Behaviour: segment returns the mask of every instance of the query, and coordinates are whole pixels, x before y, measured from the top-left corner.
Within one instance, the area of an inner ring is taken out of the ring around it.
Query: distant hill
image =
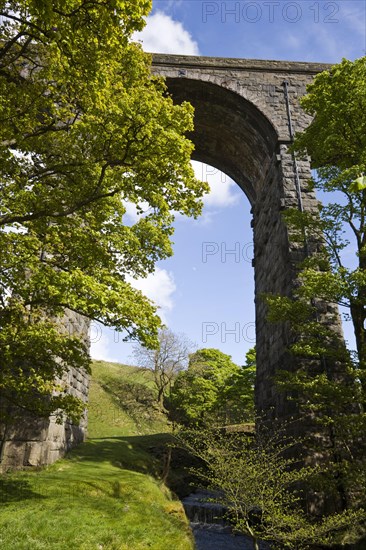
[[[94,361],[92,365],[92,375],[89,399],[89,410],[88,433],[89,438],[124,435],[142,435],[169,432],[170,428],[166,418],[159,410],[156,403],[156,397],[157,393],[154,385],[152,372],[138,367],[100,361]]]

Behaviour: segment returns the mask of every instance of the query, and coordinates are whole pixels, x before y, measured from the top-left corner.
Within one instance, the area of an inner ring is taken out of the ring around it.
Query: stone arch
[[[273,125],[268,119],[253,103],[234,92],[217,84],[188,78],[166,78],[169,91],[177,102],[187,100],[195,107],[195,129],[190,137],[195,145],[192,159],[207,163],[224,172],[238,184],[244,192],[253,206],[261,184],[266,178],[266,173],[270,166],[278,141],[278,135]]]
[[[189,100],[196,108],[195,122],[197,127],[191,137],[196,146],[193,158],[210,164],[228,174],[244,191],[252,205],[254,248],[257,360],[256,401],[260,411],[273,411],[274,416],[283,418],[289,415],[291,405],[283,394],[277,392],[273,377],[279,368],[293,369],[295,360],[287,352],[291,334],[286,324],[273,326],[268,323],[262,293],[290,295],[296,282],[299,262],[304,258],[304,252],[296,242],[292,242],[282,217],[282,211],[301,203],[306,210],[318,209],[315,194],[306,187],[310,174],[310,161],[298,162],[295,170],[294,160],[288,149],[291,139],[289,124],[290,116],[294,132],[303,129],[310,121],[299,105],[299,99],[315,74],[330,67],[325,64],[179,56],[158,54],[153,56],[152,72],[166,78],[169,90],[175,101]],[[49,426],[49,421],[35,428],[32,433],[11,434],[4,466],[9,465],[13,467],[34,464],[46,464],[55,460],[84,436],[84,426],[77,427],[75,432],[68,426],[61,426],[58,435]],[[87,399],[88,379],[78,372],[69,371],[69,381],[74,391],[79,392]],[[321,320],[341,333],[337,309],[331,304],[326,304]],[[80,319],[75,321],[84,335],[88,333]],[[288,91],[288,105],[285,100],[284,80]]]
[[[194,159],[207,163],[223,171],[235,181],[246,194],[251,204],[254,250],[256,329],[257,355],[256,403],[258,410],[282,419],[291,415],[293,407],[284,394],[277,391],[274,378],[278,369],[295,369],[296,359],[288,353],[288,348],[292,335],[288,324],[270,324],[267,319],[267,311],[262,295],[269,294],[291,295],[297,280],[299,264],[304,258],[305,251],[297,242],[293,242],[283,219],[282,212],[288,208],[300,206],[307,211],[316,210],[319,203],[307,184],[311,176],[309,160],[295,161],[288,149],[293,131],[302,130],[310,121],[301,108],[299,99],[316,73],[328,67],[315,64],[157,55],[153,58],[153,71],[165,77],[169,91],[176,102],[189,101],[195,107],[195,130],[190,136],[195,146]],[[337,307],[327,303],[326,314],[320,319],[341,333],[341,327]]]

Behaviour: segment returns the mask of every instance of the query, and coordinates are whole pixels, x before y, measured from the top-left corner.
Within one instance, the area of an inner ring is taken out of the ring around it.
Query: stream
[[[200,490],[182,499],[182,503],[184,507],[186,515],[190,521],[191,528],[195,539],[197,550],[253,550],[253,545],[250,538],[244,535],[234,534],[229,524],[224,518],[225,510],[223,506],[217,503],[211,502],[207,502],[207,499],[214,497],[214,494],[208,491]],[[260,543],[260,550],[269,550],[270,546],[266,543]]]

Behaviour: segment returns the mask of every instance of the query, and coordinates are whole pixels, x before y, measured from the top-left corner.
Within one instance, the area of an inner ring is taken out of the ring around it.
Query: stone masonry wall
[[[167,78],[168,88],[175,101],[189,100],[195,108],[195,132],[190,136],[195,146],[194,158],[224,171],[237,182],[247,196],[252,206],[253,219],[257,363],[256,396],[257,408],[268,416],[283,418],[291,416],[293,405],[284,394],[277,392],[273,378],[278,369],[296,369],[296,359],[287,352],[292,336],[287,324],[273,325],[267,321],[267,310],[261,294],[270,293],[291,296],[297,282],[298,271],[305,254],[304,247],[292,240],[281,214],[288,208],[298,207],[299,201],[295,175],[294,159],[287,149],[292,142],[285,93],[285,81],[287,86],[293,132],[302,131],[311,121],[301,108],[299,100],[316,74],[329,68],[328,65],[313,63],[191,57],[159,54],[153,56],[153,72]],[[309,159],[297,161],[301,200],[304,210],[317,212],[318,203],[314,192],[309,190],[307,183],[311,176]],[[337,306],[324,303],[320,321],[332,326],[338,334],[342,332]]]
[[[0,471],[4,471],[31,466],[48,465],[65,455],[67,451],[84,441],[87,428],[87,408],[79,425],[72,424],[70,420],[66,418],[62,424],[57,424],[54,415],[48,418],[42,418],[38,419],[32,416],[24,415],[22,421],[15,425],[7,428],[0,424],[0,439],[4,441],[0,466]],[[62,381],[66,386],[69,393],[81,399],[87,404],[89,387],[89,375],[82,369],[71,368],[66,374]],[[89,323],[87,319],[72,312],[67,312],[61,323],[60,330],[73,333],[80,334],[86,344],[89,345]]]

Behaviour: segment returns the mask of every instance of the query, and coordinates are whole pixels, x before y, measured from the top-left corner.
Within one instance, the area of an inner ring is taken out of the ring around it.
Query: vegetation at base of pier
[[[11,473],[1,476],[2,513],[0,519],[0,539],[5,550],[13,550],[15,541],[19,549],[52,547],[64,550],[71,548],[85,550],[101,544],[105,550],[137,550],[149,547],[157,550],[174,545],[177,549],[190,550],[194,547],[180,503],[173,498],[163,481],[183,496],[190,491],[189,483],[194,479],[188,468],[194,463],[193,455],[198,455],[197,470],[201,460],[207,464],[201,481],[225,492],[225,504],[238,506],[237,527],[242,532],[278,541],[281,548],[305,548],[316,542],[329,542],[331,531],[339,529],[338,541],[357,539],[357,524],[360,512],[348,512],[342,516],[334,516],[324,521],[320,528],[309,523],[299,508],[284,511],[284,506],[298,505],[297,498],[286,492],[288,486],[312,473],[310,469],[296,472],[286,469],[294,460],[281,457],[281,445],[253,447],[253,437],[230,431],[223,437],[222,429],[211,433],[200,428],[197,447],[188,455],[178,448],[169,423],[156,402],[157,393],[152,372],[141,368],[97,361],[93,363],[89,413],[89,441],[71,452],[67,458],[39,471]],[[266,523],[259,522],[255,512],[265,503]],[[246,528],[244,509],[249,513],[252,533]],[[200,479],[195,473],[196,485]]]
[[[311,426],[306,443],[309,456],[318,457],[324,466],[322,491],[335,501],[338,510],[357,510],[366,505],[365,451],[366,403],[366,164],[366,97],[365,93],[366,61],[364,57],[353,62],[345,60],[315,77],[301,103],[305,111],[314,117],[308,128],[296,136],[292,150],[298,155],[310,155],[315,173],[308,187],[321,191],[325,205],[319,205],[319,212],[303,212],[294,209],[283,213],[288,226],[290,241],[305,254],[303,264],[298,267],[298,285],[294,288],[292,296],[266,296],[270,322],[289,324],[293,335],[289,348],[296,366],[289,372],[277,372],[277,384],[288,400],[293,402],[294,415]],[[345,346],[341,332],[337,331],[338,311],[334,303],[348,309],[344,319],[352,324],[357,350],[352,352]]]
[[[135,414],[132,414],[133,398],[128,404],[118,398],[118,383],[124,383],[137,388],[145,388],[147,396],[154,388],[153,378],[141,369],[111,363],[95,362],[92,367],[93,377],[91,388],[89,413],[90,417],[89,440],[51,466],[34,471],[27,471],[4,474],[0,478],[0,545],[3,550],[40,550],[51,548],[57,550],[87,550],[102,548],[106,550],[137,550],[171,548],[179,550],[193,550],[194,544],[181,504],[170,492],[162,481],[164,470],[164,450],[167,443],[171,441],[170,428],[162,414],[157,410],[151,416],[149,399],[143,404],[135,398]]]
[[[316,547],[331,548],[336,544],[342,545],[358,541],[364,532],[366,513],[362,508],[329,514],[321,518],[306,513],[303,506],[307,501],[308,491],[314,495],[314,487],[321,488],[322,468],[301,465],[301,459],[297,452],[291,454],[291,450],[297,445],[279,431],[275,432],[272,426],[271,435],[263,431],[254,437],[241,434],[230,434],[213,429],[182,431],[177,440],[195,456],[199,458],[204,466],[194,469],[195,475],[215,493],[214,501],[221,503],[227,511],[227,517],[237,531],[250,537],[254,550],[259,550],[259,540],[270,540],[272,549],[307,550]]]

